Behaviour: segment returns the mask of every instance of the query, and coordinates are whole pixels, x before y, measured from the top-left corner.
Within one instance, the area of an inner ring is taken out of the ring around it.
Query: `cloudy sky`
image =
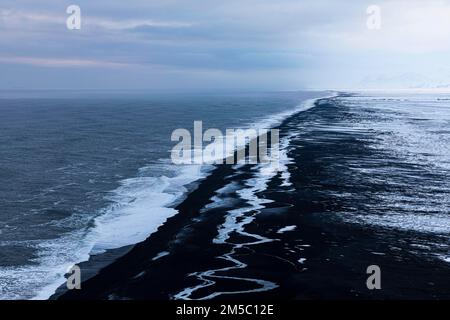
[[[436,0],[379,1],[351,0],[133,0],[126,1],[115,0],[2,0],[0,4],[0,89],[137,89],[170,90],[236,89],[247,90],[293,90],[305,88],[322,89],[343,89],[370,86],[441,86],[450,84],[450,1]],[[67,6],[75,4],[81,8],[81,30],[68,30],[66,26]],[[368,5],[377,5],[381,10],[381,30],[372,30],[367,27]]]

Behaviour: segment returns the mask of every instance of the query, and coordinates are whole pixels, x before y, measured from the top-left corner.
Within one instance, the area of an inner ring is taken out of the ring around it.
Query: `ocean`
[[[224,128],[270,127],[276,124],[307,100],[323,96],[324,92],[296,92],[213,94],[154,94],[122,92],[0,92],[0,178],[3,182],[0,186],[0,299],[46,299],[65,281],[64,275],[72,265],[88,259],[91,255],[143,241],[171,216],[176,215],[175,204],[183,199],[192,184],[208,174],[211,166],[174,166],[170,160],[170,151],[174,144],[170,139],[171,132],[178,128],[192,129],[195,120],[202,120],[204,128]]]

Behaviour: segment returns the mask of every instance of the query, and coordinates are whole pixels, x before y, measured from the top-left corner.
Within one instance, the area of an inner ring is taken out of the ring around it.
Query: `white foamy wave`
[[[55,240],[47,240],[37,243],[29,243],[29,246],[39,250],[39,256],[35,260],[38,265],[25,266],[19,267],[5,267],[1,268],[0,279],[0,295],[1,299],[46,299],[53,294],[58,287],[64,282],[64,275],[75,262],[87,260],[89,256],[89,241],[85,236],[85,230],[81,230]]]
[[[283,121],[297,113],[309,110],[315,106],[317,101],[323,99],[328,99],[333,98],[338,96],[338,92],[333,92],[328,95],[323,96],[318,98],[314,98],[303,101],[296,107],[283,112],[278,113],[269,117],[263,118],[251,125],[251,128],[258,128],[256,129],[265,128],[272,128],[276,126],[281,124]]]
[[[133,244],[143,241],[169,218],[178,212],[172,207],[180,200],[187,190],[186,186],[206,176],[211,168],[210,166],[191,165],[183,167],[177,167],[171,166],[168,170],[177,170],[173,177],[140,177],[123,180],[118,188],[111,193],[110,199],[114,203],[109,207],[104,209],[94,222],[94,227],[73,232],[60,238],[41,242],[36,245],[41,255],[36,259],[37,266],[17,268],[1,269],[0,284],[9,290],[4,292],[0,291],[0,296],[4,299],[35,299],[40,300],[49,298],[66,281],[65,276],[66,272],[74,265],[88,260],[91,255]]]
[[[284,120],[297,113],[309,110],[315,106],[318,100],[333,98],[338,96],[338,92],[332,92],[331,94],[316,98],[309,99],[302,101],[299,105],[294,108],[268,116],[262,118],[246,126],[234,130],[223,136],[217,137],[218,139],[208,144],[208,150],[222,150],[219,154],[215,154],[212,152],[201,152],[197,154],[193,149],[193,163],[200,163],[213,164],[222,163],[223,159],[234,156],[235,151],[245,149],[249,142],[246,138],[250,137],[249,130],[254,130],[257,136],[261,136],[265,133],[269,133],[271,128],[273,128],[281,124]]]
[[[182,171],[174,177],[139,177],[124,180],[119,188],[115,190],[112,198],[115,202],[105,213],[96,219],[95,224],[96,242],[93,248],[93,254],[101,253],[105,250],[118,248],[143,241],[151,234],[155,232],[167,219],[177,213],[173,206],[187,191],[185,186],[193,182],[202,178],[206,175],[206,171],[204,167],[192,165],[183,167]]]

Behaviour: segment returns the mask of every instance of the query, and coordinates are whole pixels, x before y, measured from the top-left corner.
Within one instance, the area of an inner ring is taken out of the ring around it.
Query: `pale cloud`
[[[86,17],[86,24],[91,25],[97,27],[101,27],[105,29],[116,30],[124,30],[137,28],[142,27],[148,27],[171,28],[187,28],[192,26],[192,23],[181,22],[173,21],[161,21],[148,19],[146,20],[138,20],[140,19],[132,20],[115,20],[107,19],[96,17]]]
[[[50,24],[61,24],[65,23],[66,17],[59,15],[60,16],[36,12],[29,12],[19,11],[11,9],[0,9],[0,23],[2,27],[9,30],[14,29],[24,29],[33,28]]]
[[[16,64],[20,64],[31,65],[41,67],[109,67],[126,67],[132,65],[126,63],[114,62],[97,60],[75,59],[53,58],[24,57],[4,57],[0,56],[0,63]]]
[[[34,28],[36,31],[51,24],[54,28],[56,25],[65,26],[65,23],[68,16],[64,12],[59,14],[49,14],[40,12],[26,11],[20,11],[9,9],[0,9],[0,22],[6,29],[21,29]],[[153,19],[109,19],[86,14],[82,11],[83,24],[95,28],[101,28],[109,30],[123,30],[141,27],[177,28],[184,28],[192,26],[192,23],[190,23],[179,21],[168,21]]]

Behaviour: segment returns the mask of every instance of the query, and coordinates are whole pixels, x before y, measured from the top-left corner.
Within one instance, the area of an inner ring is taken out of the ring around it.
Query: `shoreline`
[[[125,255],[130,251],[138,244],[147,240],[113,249],[107,249],[102,253],[90,255],[88,260],[78,263],[82,270],[86,270],[87,272],[83,272],[82,280],[83,282],[96,276],[100,271]],[[252,125],[257,126],[267,125],[271,128],[277,128],[290,117],[298,113],[309,109],[315,106],[316,102],[323,99],[328,99],[337,96],[337,93],[333,93],[329,95],[317,98],[308,99],[304,101],[298,106],[290,110],[271,116]],[[217,169],[217,165],[207,165],[213,169],[209,169],[205,176],[185,186],[188,191],[176,201],[174,206],[168,207],[174,209],[179,212],[173,216],[168,218],[168,220],[158,227],[156,231],[150,234],[149,237],[153,234],[159,232],[160,228],[170,220],[180,214],[179,208],[188,197]],[[68,291],[63,283],[47,298],[50,300],[57,299]],[[43,295],[41,293],[38,297]]]
[[[82,283],[82,290],[67,291],[57,299],[142,299],[165,300],[182,296],[197,299],[207,298],[274,299],[433,299],[450,297],[448,276],[450,265],[432,257],[419,257],[408,248],[412,238],[432,239],[433,235],[426,235],[409,231],[395,230],[345,222],[334,213],[349,205],[359,205],[344,199],[330,197],[327,190],[335,189],[334,183],[343,184],[341,188],[349,188],[357,195],[364,190],[358,185],[363,182],[341,172],[345,167],[340,166],[350,158],[371,157],[373,152],[355,137],[319,126],[320,131],[314,133],[314,139],[295,140],[289,154],[294,161],[289,165],[292,186],[283,185],[281,175],[271,178],[266,189],[255,191],[254,196],[267,200],[257,212],[247,210],[241,218],[253,221],[244,225],[241,231],[229,233],[229,241],[217,242],[217,232],[233,210],[246,204],[233,193],[216,193],[231,183],[244,183],[253,179],[254,171],[250,165],[238,169],[224,165],[217,167],[177,208],[180,212],[171,218],[146,240],[134,246],[129,252],[101,270],[96,276]],[[299,123],[307,126],[308,122],[325,121],[331,125],[339,125],[335,119],[346,109],[329,99],[325,101],[318,100],[319,107],[292,115],[280,125],[287,131],[296,130]],[[381,265],[383,272],[383,290],[369,291],[366,287],[366,267],[373,264]],[[221,206],[202,211],[218,195],[225,201]],[[276,285],[262,291],[257,287],[265,281]],[[248,238],[265,239],[269,241],[252,241]],[[414,277],[414,287],[410,284]]]

